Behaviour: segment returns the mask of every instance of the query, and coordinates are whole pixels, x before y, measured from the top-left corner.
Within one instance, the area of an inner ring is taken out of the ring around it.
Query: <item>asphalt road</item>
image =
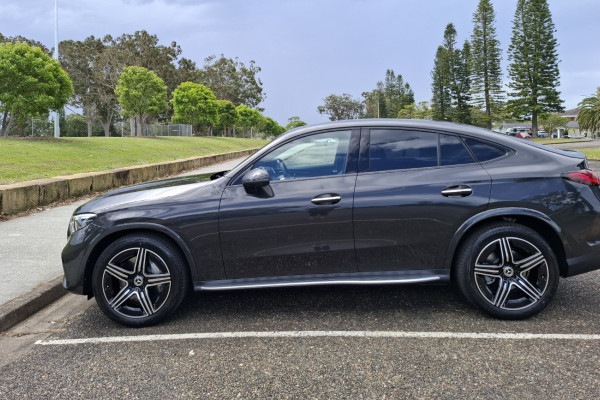
[[[112,398],[153,399],[162,398],[264,398],[293,399],[372,398],[594,399],[600,397],[600,271],[562,280],[555,300],[540,316],[524,321],[501,321],[484,317],[447,286],[326,287],[240,291],[195,294],[165,323],[159,326],[135,330],[118,326],[102,315],[95,303],[74,295],[67,296],[51,311],[0,338],[0,351],[13,356],[0,362],[0,399],[51,398],[69,399]],[[315,332],[337,334],[333,337],[239,337],[241,332]],[[205,337],[183,338],[163,335],[210,333],[215,332],[237,333],[238,337],[224,338]],[[388,332],[381,337],[344,337],[339,332]],[[488,338],[482,333],[505,333],[505,338]],[[69,339],[91,339],[92,343],[72,344]],[[567,334],[563,339],[550,339],[546,334]],[[440,339],[427,337],[431,332],[445,333]],[[98,338],[111,338],[109,343],[98,342]],[[409,337],[392,337],[404,332]],[[142,338],[146,341],[123,342]]]
[[[423,398],[464,399],[600,399],[600,272],[595,272],[561,280],[555,299],[542,314],[524,321],[502,321],[489,318],[479,313],[451,288],[446,285],[297,288],[192,294],[177,312],[163,325],[141,329],[124,328],[112,322],[101,313],[94,301],[73,295],[66,296],[29,320],[0,336],[0,399],[51,399],[129,398],[133,399],[184,398],[371,399]]]

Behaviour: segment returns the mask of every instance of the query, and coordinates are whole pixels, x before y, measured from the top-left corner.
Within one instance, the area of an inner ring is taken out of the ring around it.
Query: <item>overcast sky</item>
[[[356,98],[361,98],[361,93],[374,89],[377,81],[384,79],[386,69],[392,69],[412,86],[417,102],[431,100],[430,74],[436,49],[441,43],[445,26],[452,21],[457,29],[459,44],[469,38],[472,31],[472,17],[479,0],[152,0],[59,0],[59,40],[82,40],[91,35],[101,37],[107,34],[117,36],[143,29],[158,36],[163,45],[175,40],[182,48],[184,57],[192,59],[201,67],[205,58],[213,54],[239,58],[243,62],[255,61],[262,69],[260,75],[267,98],[261,105],[265,110],[264,114],[285,125],[289,116],[297,116],[309,123],[327,121],[327,116],[318,114],[317,107],[328,94],[349,93]],[[562,98],[567,109],[576,107],[583,97],[593,94],[600,83],[600,0],[549,0],[559,47]],[[54,45],[54,0],[0,0],[0,33],[6,36],[20,35],[40,41],[50,48]],[[506,75],[507,53],[517,0],[494,0],[497,32],[503,51],[503,64]]]

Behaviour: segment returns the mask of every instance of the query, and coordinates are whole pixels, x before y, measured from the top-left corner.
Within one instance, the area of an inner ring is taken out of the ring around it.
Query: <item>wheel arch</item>
[[[187,271],[190,278],[190,282],[193,281],[196,269],[196,263],[187,245],[177,233],[161,225],[148,223],[134,224],[115,227],[100,238],[96,240],[87,258],[84,273],[84,293],[89,298],[93,297],[92,282],[92,275],[94,267],[103,250],[111,243],[120,238],[130,234],[152,234],[160,236],[166,239],[178,248],[187,262]]]
[[[452,270],[450,276],[452,280],[459,249],[469,236],[469,234],[486,225],[506,221],[516,223],[532,229],[542,236],[554,251],[558,261],[561,276],[566,276],[568,271],[567,256],[570,252],[570,248],[564,234],[559,226],[546,215],[536,210],[517,208],[505,208],[501,209],[493,209],[474,216],[462,224],[457,231],[451,241],[446,254],[445,268]]]

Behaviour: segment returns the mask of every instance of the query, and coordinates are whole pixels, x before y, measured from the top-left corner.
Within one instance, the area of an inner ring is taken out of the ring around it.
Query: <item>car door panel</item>
[[[271,182],[272,198],[248,194],[242,185],[229,186],[223,193],[219,214],[220,236],[227,279],[253,277],[348,272],[356,272],[352,218],[353,196],[356,174],[311,179]],[[339,201],[312,201],[320,197],[339,197]]]
[[[357,179],[354,216],[358,267],[360,271],[392,270],[399,269],[433,269],[442,268],[444,256],[453,234],[461,222],[478,212],[487,208],[490,194],[491,184],[489,176],[477,163],[473,165],[360,174]],[[453,190],[453,187],[469,188],[473,192],[469,195],[443,195],[443,191]]]

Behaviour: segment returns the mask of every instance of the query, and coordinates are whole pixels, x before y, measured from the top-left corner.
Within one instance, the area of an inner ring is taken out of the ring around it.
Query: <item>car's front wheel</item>
[[[171,242],[160,236],[152,234],[131,234],[118,239],[106,247],[96,262],[92,276],[92,285],[95,298],[102,311],[113,320],[126,326],[137,327],[153,325],[162,321],[177,308],[185,296],[188,285],[188,277],[185,260],[178,249]]]
[[[551,300],[557,289],[559,278],[558,262],[553,251],[547,243],[537,232],[524,226],[512,223],[500,223],[483,227],[469,236],[460,248],[455,266],[455,280],[464,296],[480,309],[490,315],[501,319],[523,319],[536,314],[543,310]]]

